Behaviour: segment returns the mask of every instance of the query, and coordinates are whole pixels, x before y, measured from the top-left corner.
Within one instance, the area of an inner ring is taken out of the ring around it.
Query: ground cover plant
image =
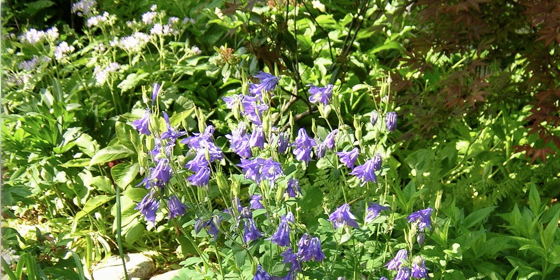
[[[560,160],[556,155],[560,147],[558,69],[558,3],[551,1],[220,1],[105,1],[81,0],[66,6],[56,1],[3,2],[2,51],[2,266],[6,279],[90,279],[95,265],[114,255],[150,251],[160,271],[179,269],[178,279],[560,279],[560,203]]]

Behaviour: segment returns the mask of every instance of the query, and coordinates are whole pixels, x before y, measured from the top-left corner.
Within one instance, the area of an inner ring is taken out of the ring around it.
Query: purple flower
[[[242,171],[247,179],[250,179],[257,183],[257,184],[260,183],[262,174],[261,173],[261,168],[266,160],[260,158],[256,158],[252,160],[241,159],[241,164],[237,164],[242,168]]]
[[[289,143],[289,136],[287,133],[281,132],[278,137],[278,153],[283,154],[285,153],[288,147]]]
[[[396,112],[388,112],[386,116],[386,123],[387,131],[391,132],[395,131],[397,124],[397,116]]]
[[[371,181],[377,184],[377,180],[375,172],[374,165],[375,164],[373,159],[369,159],[365,164],[355,167],[351,173],[350,174],[358,177],[362,180],[362,184],[363,186],[366,182]]]
[[[271,158],[263,162],[262,167],[262,177],[269,180],[271,183],[275,181],[279,177],[284,175],[282,169],[281,164],[275,161]]]
[[[292,264],[290,270],[293,271],[299,270],[300,266],[299,262],[297,259],[297,255],[294,253],[292,248],[289,248],[280,254],[283,258],[283,263],[285,264],[290,263]]]
[[[264,149],[264,134],[262,126],[257,126],[253,132],[249,141],[250,146],[253,147],[259,147],[262,149]]]
[[[155,228],[155,224],[156,212],[159,206],[159,201],[156,200],[151,192],[150,192],[143,198],[141,202],[137,204],[136,210],[140,210],[141,214],[144,215],[147,221],[152,223]]]
[[[298,136],[297,137],[292,145],[296,147],[293,152],[296,157],[299,161],[305,161],[307,165],[311,159],[310,153],[311,154],[312,147],[316,146],[316,144],[315,140],[314,140],[308,136],[304,128],[300,128],[298,132]]]
[[[213,236],[214,241],[216,241],[219,233],[219,230],[214,220],[214,218],[210,218],[209,220],[203,223],[203,224],[206,229],[208,234]],[[195,233],[196,231],[196,223],[195,225]]]
[[[153,86],[152,99],[152,103],[155,102],[156,99],[160,90],[161,87],[162,86],[156,83],[154,83]]]
[[[379,279],[380,280],[390,280],[386,277],[384,276]]]
[[[282,278],[282,280],[296,280],[297,276],[297,271],[296,271],[292,269],[293,270],[288,271],[288,272],[285,277]]]
[[[408,252],[406,249],[402,249],[397,252],[396,256],[385,265],[386,266],[388,270],[395,270],[402,266],[403,261],[406,261],[408,256]]]
[[[327,149],[332,150],[335,146],[335,138],[338,132],[338,129],[334,129],[331,133],[328,134],[322,143],[318,145],[316,149],[317,157],[320,158],[324,157],[325,154]]]
[[[409,280],[410,278],[410,268],[405,266],[404,266],[399,269],[397,274],[395,278],[395,280]]]
[[[236,108],[239,110],[240,110],[240,106],[243,99],[243,94],[239,94],[237,95],[227,96],[222,98],[223,101],[225,102],[228,109],[232,109],[232,110]]]
[[[150,135],[151,133],[149,129],[150,117],[151,115],[150,110],[148,107],[143,117],[140,119],[133,121],[132,124],[138,131],[138,132],[146,135]]]
[[[287,186],[286,191],[289,197],[294,197],[298,194],[296,193],[301,193],[301,190],[299,186],[299,182],[297,179],[291,178],[290,178],[287,183]]]
[[[372,159],[373,163],[373,166],[374,170],[378,171],[381,170],[382,160],[381,156],[380,156],[377,152]]]
[[[205,129],[203,133],[193,133],[193,136],[188,137],[182,140],[181,139],[181,143],[186,144],[189,148],[198,150],[202,147],[204,147],[206,142],[209,142],[213,144],[212,139],[214,130],[215,130],[214,126],[210,125],[208,125]]]
[[[174,194],[173,196],[169,197],[168,203],[169,211],[169,219],[170,219],[184,215],[186,210],[186,206],[183,204],[181,202]]]
[[[355,219],[355,217],[350,211],[350,207],[348,204],[344,204],[341,206],[332,213],[331,213],[329,217],[329,221],[333,222],[334,227],[335,229],[341,226],[347,225],[350,226],[357,228],[359,227]]]
[[[272,277],[263,269],[261,265],[259,265],[258,264],[256,273],[253,279],[254,280],[272,280]]]
[[[245,230],[245,234],[244,232],[243,239],[244,243],[248,243],[250,241],[255,240],[264,235],[257,228],[253,219],[248,219],[244,224]]]
[[[426,234],[423,232],[419,232],[421,233],[418,233],[417,237],[417,241],[420,246],[422,246],[425,240]]]
[[[433,211],[433,209],[429,207],[426,209],[421,210],[411,213],[407,218],[410,223],[416,223],[419,231],[423,231],[426,228],[430,229],[431,227],[431,219],[430,217]]]
[[[263,112],[268,110],[268,106],[266,104],[262,104],[262,101],[258,97],[248,96],[244,96],[241,103],[243,108],[243,115],[247,117],[250,121],[258,125],[262,125],[262,121],[261,117]]]
[[[255,77],[260,79],[260,84],[250,84],[250,88],[249,92],[254,96],[257,95],[261,95],[263,90],[268,91],[272,91],[275,87],[279,79],[279,78],[271,74],[260,71],[259,74],[254,76]]]
[[[250,200],[250,208],[253,209],[265,209],[265,208],[260,201],[262,200],[262,196],[258,194],[256,194],[252,196]]]
[[[243,122],[239,124],[237,129],[232,131],[232,135],[226,135],[226,138],[228,138],[231,144],[231,150],[240,156],[244,158],[248,158],[252,156],[251,147],[249,143],[249,137],[246,133],[245,126]]]
[[[379,115],[378,111],[372,111],[370,117],[370,122],[374,127],[377,122]]]
[[[280,246],[289,246],[290,244],[290,228],[286,216],[283,215],[281,218],[281,221],[277,230],[270,239],[271,239],[273,243],[275,243]]]
[[[422,256],[416,256],[412,264],[412,275],[413,277],[418,279],[427,278],[428,274],[425,266],[425,262]]]
[[[165,120],[167,124],[167,131],[163,133],[162,132],[161,139],[170,139],[173,143],[177,138],[181,137],[187,133],[185,132],[180,132],[173,128],[172,127],[169,120],[168,114],[165,112],[163,112],[163,115]]]
[[[204,186],[209,184],[210,174],[210,168],[206,165],[201,165],[195,172],[195,173],[186,179],[193,185],[200,187]]]
[[[344,152],[337,152],[337,154],[340,158],[340,161],[345,164],[345,165],[351,169],[355,168],[354,167],[355,162],[359,154],[359,149],[356,147],[351,150],[352,151]]]
[[[376,203],[369,203],[369,207],[367,209],[367,214],[365,219],[365,223],[368,223],[374,220],[379,214],[382,210],[387,210],[391,208],[383,206],[382,206]]]
[[[169,165],[169,160],[166,158],[164,158],[159,160],[157,166],[152,171],[151,175],[150,175],[152,180],[155,179],[159,180],[163,183],[167,183],[170,179],[172,172],[172,170]]]
[[[333,85],[329,84],[325,87],[318,87],[310,84],[306,85],[311,87],[309,90],[311,103],[315,103],[319,102],[324,104],[325,106],[329,104],[329,101],[332,95]]]
[[[187,163],[185,166],[185,167],[194,172],[196,172],[202,168],[205,167],[207,167],[209,164],[206,158],[205,153],[200,152],[198,153],[197,153],[195,157],[188,162]]]
[[[311,237],[310,239],[308,234],[304,234],[298,243],[298,250],[297,257],[304,261],[314,260],[320,262],[325,258],[325,256],[321,248],[321,242],[318,237]]]

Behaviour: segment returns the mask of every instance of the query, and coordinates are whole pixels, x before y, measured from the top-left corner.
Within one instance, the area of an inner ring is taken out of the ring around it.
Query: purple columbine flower
[[[388,207],[382,206],[376,203],[369,203],[369,207],[367,209],[367,214],[365,219],[365,223],[368,223],[372,221],[378,216],[381,211],[391,209]]]
[[[144,215],[147,221],[152,223],[155,228],[155,224],[156,212],[159,206],[159,200],[158,202],[150,191],[144,198],[143,198],[141,202],[137,204],[136,210],[140,210],[141,214]]]
[[[385,265],[386,266],[388,270],[396,270],[401,267],[402,263],[407,260],[408,256],[408,252],[406,249],[402,249],[397,252],[396,256]]]
[[[170,219],[184,215],[186,210],[186,206],[174,195],[170,197],[169,198],[168,202],[169,212],[169,219]]]
[[[256,194],[252,196],[250,200],[250,208],[253,209],[265,209],[265,207],[261,204],[262,196],[258,194]]]
[[[219,230],[215,222],[214,223],[214,218],[211,218],[207,221],[202,223],[202,226],[207,229],[206,230],[208,234],[213,236],[214,241],[216,241],[219,233]],[[197,230],[197,226],[195,222],[195,232],[198,233]],[[199,226],[198,231],[200,231],[201,227],[200,228]]]
[[[287,133],[281,132],[278,136],[278,153],[283,154],[286,152],[289,144],[289,136]]]
[[[169,181],[172,174],[172,170],[170,166],[169,165],[169,160],[166,158],[164,158],[159,160],[157,166],[152,170],[151,177],[152,179],[156,179],[164,183],[170,182]]]
[[[308,234],[304,234],[298,243],[298,251],[297,255],[301,260],[306,261],[314,260],[320,262],[325,258],[325,256],[321,248],[321,242],[318,237],[311,237],[310,239]]]
[[[243,108],[243,115],[247,117],[250,121],[258,125],[262,125],[262,113],[268,110],[268,106],[266,104],[262,104],[262,101],[258,97],[248,96],[244,96],[241,103]]]
[[[371,181],[377,184],[377,180],[374,167],[374,163],[373,159],[369,159],[365,164],[355,167],[351,173],[350,174],[356,176],[362,180],[362,184],[363,186],[366,182]]]
[[[257,126],[254,131],[253,131],[249,141],[250,146],[253,147],[259,147],[262,149],[264,149],[264,142],[265,142],[263,129],[262,126]]]
[[[382,163],[382,159],[380,154],[376,153],[372,159],[373,163],[373,166],[374,170],[378,171],[381,170]]]
[[[173,142],[180,137],[184,136],[187,133],[183,131],[181,132],[180,132],[173,128],[172,127],[169,120],[168,114],[165,112],[163,112],[163,115],[165,120],[167,124],[167,131],[163,133],[162,132],[161,139],[169,139]]]
[[[248,243],[250,241],[255,240],[264,235],[257,228],[253,219],[248,219],[244,224],[245,230],[245,234],[244,232],[243,239],[244,243]]]
[[[312,88],[309,89],[311,103],[315,103],[319,102],[324,104],[325,106],[329,104],[329,101],[332,96],[333,85],[329,84],[325,87],[318,87],[310,84],[306,85]]]
[[[241,103],[243,99],[243,94],[237,94],[239,95],[234,95],[230,96],[222,97],[222,100],[225,102],[228,109],[232,109],[232,110],[236,108],[239,110],[240,110]]]
[[[263,269],[261,265],[259,265],[258,264],[256,273],[253,279],[254,280],[272,280],[272,277]]]
[[[397,126],[397,116],[396,112],[388,112],[386,115],[386,123],[387,131],[392,132],[394,132]]]
[[[412,265],[412,275],[414,278],[421,279],[426,278],[428,277],[428,273],[425,266],[425,262],[422,256],[418,256],[416,257],[415,257],[413,262]]]
[[[355,164],[355,162],[359,154],[359,149],[356,147],[351,150],[352,151],[344,152],[337,152],[337,154],[340,158],[340,161],[345,164],[345,165],[351,169],[353,169]]]
[[[152,99],[152,105],[154,101],[155,102],[156,99],[159,93],[161,87],[162,86],[156,83],[153,84]]]
[[[249,143],[249,137],[246,133],[245,126],[243,122],[239,124],[237,129],[232,131],[232,135],[226,135],[226,138],[228,138],[231,144],[231,150],[240,156],[244,158],[248,158],[252,156],[251,147]]]
[[[378,280],[389,280],[387,277],[383,276]]]
[[[295,253],[293,253],[293,249],[291,248],[289,248],[280,254],[283,258],[283,263],[285,264],[290,263],[292,264],[290,269],[291,271],[295,271],[299,270],[300,266],[299,262]]]
[[[253,95],[253,96],[260,95],[261,95],[263,90],[268,91],[273,91],[278,82],[279,78],[271,74],[260,71],[259,74],[254,76],[255,78],[259,78],[260,80],[260,84],[250,84],[250,88],[249,93]]]
[[[272,183],[279,177],[284,175],[282,169],[281,164],[275,161],[271,158],[270,158],[262,163],[262,177],[269,180]]]
[[[186,144],[189,148],[198,150],[199,149],[204,146],[205,142],[209,142],[213,144],[212,137],[213,137],[213,133],[215,130],[214,126],[210,125],[208,125],[205,129],[203,133],[193,133],[193,136],[188,137],[182,140],[181,139],[181,143]]]
[[[371,112],[370,118],[370,122],[374,127],[375,125],[376,124],[379,117],[379,115],[378,111],[375,110]]]
[[[241,164],[237,164],[242,168],[242,171],[245,176],[245,178],[250,179],[259,184],[263,176],[261,173],[261,168],[264,164],[265,160],[261,158],[256,158],[252,160],[241,159]]]
[[[192,185],[200,187],[206,186],[209,184],[210,174],[210,168],[206,165],[202,165],[198,167],[198,171],[197,169],[194,174],[187,178],[187,179]]]
[[[311,153],[312,148],[317,145],[316,144],[315,140],[314,140],[308,136],[304,128],[300,128],[298,132],[298,136],[297,137],[292,145],[296,147],[293,152],[296,157],[296,159],[300,161],[305,161],[307,165],[311,159],[310,153],[311,155]]]
[[[270,239],[274,243],[275,243],[280,246],[289,246],[290,244],[290,228],[286,216],[282,215],[281,220],[281,221],[277,230]]]
[[[299,186],[299,182],[297,179],[291,178],[290,178],[287,183],[287,186],[286,191],[289,197],[293,197],[297,196],[298,193],[301,193],[301,190]]]
[[[151,113],[149,108],[148,107],[143,117],[139,119],[132,122],[132,125],[136,128],[138,132],[146,135],[150,135],[151,133],[149,129],[150,119]]]
[[[341,206],[332,213],[331,213],[329,217],[329,221],[333,222],[334,227],[335,229],[341,226],[347,225],[350,226],[357,228],[359,227],[355,219],[355,217],[350,211],[350,207],[348,204],[344,204]]]
[[[433,209],[429,207],[428,208],[414,212],[407,217],[408,221],[411,223],[416,223],[419,231],[424,231],[425,228],[431,229],[431,218],[430,218],[433,211]]]
[[[406,266],[404,266],[399,269],[395,278],[395,280],[409,280],[410,278],[410,268]]]
[[[293,270],[289,270],[285,277],[281,278],[283,280],[296,280],[297,276],[297,271]]]
[[[335,146],[335,138],[338,132],[338,129],[334,129],[331,133],[328,134],[322,143],[318,145],[316,149],[317,157],[320,158],[324,157],[325,154],[327,149],[332,150]]]

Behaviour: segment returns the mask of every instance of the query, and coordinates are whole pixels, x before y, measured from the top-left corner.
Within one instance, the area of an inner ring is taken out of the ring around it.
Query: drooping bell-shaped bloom
[[[222,100],[225,102],[228,109],[232,109],[232,110],[236,108],[239,110],[241,109],[241,103],[243,99],[243,94],[236,94],[238,95],[234,95],[223,97],[222,96]]]
[[[286,152],[289,144],[289,138],[290,138],[288,134],[284,132],[281,132],[278,137],[278,153],[283,154]]]
[[[341,206],[332,213],[331,213],[329,217],[329,221],[333,222],[334,227],[335,229],[342,226],[346,225],[351,226],[357,228],[359,227],[355,219],[355,217],[350,211],[350,207],[348,204],[344,204]]]
[[[412,277],[419,279],[427,278],[428,277],[428,273],[425,266],[425,262],[423,257],[421,256],[417,256],[412,263]]]
[[[157,98],[158,95],[161,88],[161,85],[156,83],[153,84],[152,99],[152,104],[154,103]]]
[[[338,132],[338,129],[334,129],[331,133],[328,134],[322,143],[318,145],[316,149],[316,153],[318,158],[323,158],[327,150],[332,150],[335,146],[335,138]]]
[[[170,139],[170,141],[175,142],[176,139],[185,135],[187,133],[183,131],[181,131],[181,132],[175,129],[171,126],[169,118],[167,113],[163,111],[163,115],[165,120],[167,124],[167,130],[161,135],[161,139]]]
[[[298,193],[301,193],[301,190],[299,186],[299,181],[297,180],[298,179],[290,178],[287,183],[286,191],[289,197],[293,197],[297,196]]]
[[[311,159],[310,155],[313,147],[316,146],[316,141],[311,138],[307,135],[307,133],[304,128],[300,128],[299,132],[297,137],[292,145],[296,147],[293,151],[294,154],[299,161],[305,161],[307,165]]]
[[[386,125],[387,131],[392,132],[394,132],[397,126],[397,116],[396,112],[388,112],[386,115]]]
[[[169,219],[170,219],[184,215],[186,210],[186,206],[174,195],[170,196],[168,201],[169,213]]]
[[[254,76],[255,78],[259,78],[261,83],[257,84],[249,84],[249,93],[254,96],[256,96],[261,95],[263,90],[266,91],[270,91],[274,90],[275,87],[278,82],[279,78],[271,74],[260,71],[259,74]]]
[[[401,266],[403,267],[400,267],[395,278],[395,280],[409,280],[410,278],[410,268],[406,266]]]
[[[251,96],[244,96],[241,102],[243,110],[242,112],[244,116],[248,118],[252,122],[258,125],[262,125],[262,113],[268,110],[268,106],[265,104],[263,104],[260,98]]]
[[[407,217],[408,221],[411,223],[416,223],[419,231],[424,231],[425,228],[431,229],[431,215],[433,211],[433,209],[429,207],[428,208],[414,212]]]
[[[135,209],[140,211],[142,215],[144,215],[147,221],[152,223],[155,228],[155,221],[157,209],[159,208],[159,201],[154,197],[153,193],[150,192],[144,197],[140,203],[138,203]]]
[[[215,218],[211,218],[203,224],[206,229],[208,234],[213,236],[214,241],[216,241],[219,233],[219,230],[214,219]],[[196,223],[195,225],[195,231],[196,229]]]
[[[376,124],[379,117],[379,115],[378,111],[375,110],[371,112],[370,118],[370,122],[374,127],[375,125]]]
[[[243,240],[246,244],[250,241],[255,240],[262,236],[264,236],[263,235],[256,226],[256,225],[253,219],[249,219],[244,223],[245,232],[243,236]]]
[[[279,177],[284,175],[282,169],[281,164],[275,161],[271,158],[270,158],[262,163],[262,177],[270,181],[271,183],[275,181]]]
[[[294,271],[299,270],[300,266],[299,262],[295,253],[293,253],[293,249],[291,248],[289,248],[280,254],[283,258],[283,263],[285,264],[290,263],[292,264],[290,268],[291,271]]]
[[[272,277],[263,269],[261,265],[259,265],[258,264],[256,273],[253,279],[254,280],[272,280]]]
[[[386,266],[388,270],[397,270],[402,265],[403,261],[406,261],[408,257],[408,252],[406,249],[402,249],[397,252],[396,256],[385,265]]]
[[[380,154],[376,153],[373,157],[372,159],[373,163],[373,166],[374,170],[378,171],[381,170],[382,163],[382,159]]]
[[[200,187],[206,186],[209,184],[210,174],[210,170],[209,166],[205,165],[201,165],[195,172],[194,174],[187,178],[187,179],[192,185]]]
[[[256,194],[252,196],[250,200],[250,205],[251,209],[265,209],[261,202],[262,198],[262,196],[258,194]]]
[[[329,84],[325,87],[319,87],[309,84],[307,86],[311,87],[309,90],[311,103],[317,103],[319,102],[324,104],[325,106],[328,105],[330,100],[332,96],[333,85]]]
[[[376,183],[377,183],[377,180],[375,172],[374,163],[373,159],[369,159],[365,164],[355,167],[351,173],[350,174],[356,176],[362,180],[362,185],[369,181]]]
[[[261,158],[256,158],[252,160],[241,159],[241,164],[237,165],[242,168],[242,171],[245,176],[245,178],[250,179],[259,184],[263,176],[261,172],[261,168],[264,164],[265,160]]]
[[[152,171],[151,175],[151,179],[156,179],[164,183],[170,182],[169,181],[172,174],[172,170],[170,166],[169,165],[169,160],[166,158],[164,158],[159,160],[157,165]]]
[[[368,223],[372,221],[378,216],[381,211],[391,209],[388,207],[382,206],[376,203],[369,203],[369,207],[367,208],[367,212],[365,220],[365,223]]]
[[[238,125],[237,129],[233,130],[231,135],[226,135],[226,138],[228,138],[231,144],[231,150],[240,156],[244,158],[248,158],[252,156],[251,147],[249,143],[249,137],[246,133],[246,125],[242,122]]]
[[[355,164],[355,162],[359,154],[359,149],[356,147],[351,150],[352,151],[342,152],[337,152],[337,154],[339,157],[341,162],[351,169],[353,169]]]
[[[264,149],[264,142],[265,144],[264,134],[262,126],[257,126],[253,132],[252,133],[249,142],[251,147],[258,147],[262,149]]]
[[[149,108],[148,107],[143,117],[132,122],[132,125],[136,128],[138,132],[147,135],[151,135],[151,133],[149,129],[150,119],[151,113]]]
[[[215,130],[214,126],[210,125],[208,125],[205,129],[203,133],[193,133],[193,136],[188,137],[182,140],[181,139],[181,143],[186,144],[189,148],[198,150],[202,147],[204,147],[204,143],[207,142],[212,142],[213,133]]]
[[[271,239],[273,243],[275,243],[280,246],[289,246],[290,244],[290,228],[286,216],[283,215],[281,218],[281,221],[277,230],[270,239]]]
[[[321,242],[318,237],[311,237],[307,234],[304,234],[298,243],[298,250],[297,257],[303,261],[307,261],[314,260],[320,262],[325,258],[325,256],[321,248]]]

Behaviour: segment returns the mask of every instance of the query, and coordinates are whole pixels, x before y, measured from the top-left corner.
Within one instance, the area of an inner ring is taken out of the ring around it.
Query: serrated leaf
[[[134,152],[126,147],[122,145],[115,145],[113,146],[109,146],[101,150],[94,155],[90,162],[90,166],[96,164],[100,164],[128,157],[134,154]]]

